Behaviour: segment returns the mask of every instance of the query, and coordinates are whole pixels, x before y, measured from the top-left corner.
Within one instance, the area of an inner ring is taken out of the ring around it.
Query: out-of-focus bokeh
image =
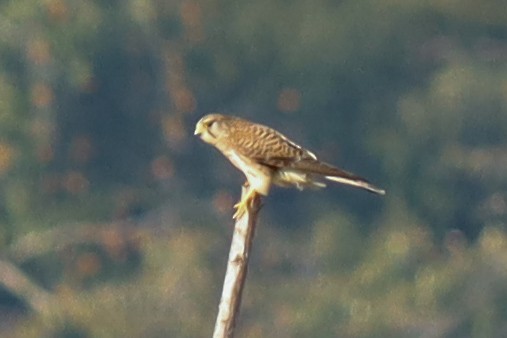
[[[217,111],[237,115],[275,127],[325,160],[362,175],[388,191],[384,198],[335,184],[322,191],[275,190],[264,200],[238,326],[238,337],[506,337],[507,325],[507,13],[504,0],[414,0],[270,1],[125,0],[119,1],[9,0],[0,2],[0,335],[4,337],[210,337],[213,328],[232,230],[232,206],[239,195],[243,177],[218,152],[191,135],[196,121],[204,114]]]

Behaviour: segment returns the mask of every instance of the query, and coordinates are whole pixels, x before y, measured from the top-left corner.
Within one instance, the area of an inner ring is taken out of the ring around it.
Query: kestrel
[[[240,218],[244,213],[256,194],[267,196],[272,185],[284,187],[295,187],[301,190],[305,188],[322,188],[326,186],[323,179],[353,186],[381,195],[385,195],[385,190],[375,187],[365,179],[321,161],[311,152],[303,148],[272,128],[236,117],[217,114],[210,114],[201,118],[196,125],[194,135],[199,135],[203,141],[214,146],[228,158],[246,177],[248,184],[248,192],[242,200],[235,205],[236,211],[233,218]]]

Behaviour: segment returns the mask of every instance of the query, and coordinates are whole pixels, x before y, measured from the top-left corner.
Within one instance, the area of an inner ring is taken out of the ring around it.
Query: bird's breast
[[[255,189],[258,193],[266,196],[269,192],[271,185],[272,176],[272,172],[269,168],[258,163],[253,160],[239,154],[233,150],[227,150],[223,152],[224,154],[236,168],[243,172],[246,177],[251,188]]]

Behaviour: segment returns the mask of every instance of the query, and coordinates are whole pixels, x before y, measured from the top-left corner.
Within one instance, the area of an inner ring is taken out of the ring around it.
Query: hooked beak
[[[204,130],[204,129],[201,123],[198,123],[196,126],[194,133],[194,135],[198,135],[202,133]]]

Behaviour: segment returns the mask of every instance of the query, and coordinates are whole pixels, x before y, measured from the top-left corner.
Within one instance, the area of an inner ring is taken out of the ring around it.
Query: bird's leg
[[[247,211],[249,206],[251,206],[251,204],[257,193],[254,189],[250,188],[245,196],[236,204],[233,207],[237,209],[234,215],[233,214],[233,219],[238,219]],[[248,184],[247,182],[247,186],[248,188]]]

